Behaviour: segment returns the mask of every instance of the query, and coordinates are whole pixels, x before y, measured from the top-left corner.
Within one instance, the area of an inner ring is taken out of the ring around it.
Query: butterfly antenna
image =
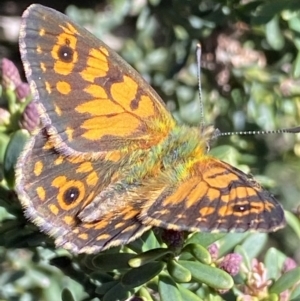
[[[199,44],[198,42],[196,50],[197,64],[197,69],[198,87],[199,94],[200,108],[200,114],[201,122],[200,127],[202,129],[204,129],[204,114],[203,103],[202,94],[201,75],[201,57],[202,51],[200,42]]]
[[[273,134],[292,133],[300,133],[300,127],[296,127],[292,128],[282,129],[277,130],[263,131],[246,131],[228,132],[221,132],[219,129],[215,130],[213,139],[214,138],[215,138],[223,136],[242,135],[262,135]]]

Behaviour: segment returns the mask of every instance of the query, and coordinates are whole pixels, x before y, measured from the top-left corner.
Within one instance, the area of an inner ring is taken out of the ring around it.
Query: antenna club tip
[[[200,42],[198,42],[196,46],[198,49],[201,49],[202,47]]]

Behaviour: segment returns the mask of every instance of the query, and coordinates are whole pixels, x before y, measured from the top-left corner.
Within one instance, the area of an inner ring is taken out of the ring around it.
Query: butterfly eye
[[[66,39],[66,45],[60,47],[58,51],[58,56],[63,62],[70,63],[73,61],[74,51],[70,46],[68,46],[70,43],[70,41]]]
[[[80,192],[78,188],[76,187],[71,187],[69,188],[65,191],[63,196],[64,200],[64,202],[68,205],[69,205],[76,201],[80,194]]]

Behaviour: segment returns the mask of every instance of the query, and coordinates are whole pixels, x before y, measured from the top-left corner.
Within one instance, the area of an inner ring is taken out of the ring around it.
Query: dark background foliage
[[[120,0],[100,1],[34,1],[66,13],[79,24],[86,27],[116,51],[140,73],[159,93],[178,121],[192,125],[201,124],[202,113],[198,95],[197,68],[195,51],[198,41],[202,46],[201,79],[205,124],[213,124],[222,132],[266,131],[293,127],[300,124],[300,6],[299,0],[250,1],[150,0]],[[244,171],[250,173],[274,194],[288,212],[288,227],[270,235],[262,244],[260,252],[252,256],[262,259],[271,246],[300,263],[299,193],[300,189],[300,134],[271,134],[267,135],[232,135],[219,138],[213,143],[211,153]],[[22,235],[18,232],[25,221],[18,203],[12,201],[15,197],[4,179],[1,188],[4,209],[0,211],[0,234],[0,287],[0,300],[49,300],[58,299],[63,288],[68,287],[78,301],[95,289],[84,277],[76,277],[73,270],[63,269],[60,262],[53,264],[53,257],[68,254],[62,250],[54,252],[49,239],[49,248],[18,249],[28,245],[28,236],[38,243],[47,239],[29,226]],[[0,8],[0,58],[8,58],[14,62],[24,77],[18,50],[17,33],[21,14],[32,1],[2,1]],[[3,163],[7,144],[16,127],[1,125],[1,162]],[[229,297],[215,295],[216,300],[236,300],[232,293]],[[60,266],[64,273],[75,280],[65,277],[54,265]],[[5,108],[5,98],[2,94],[0,105]],[[73,262],[82,269],[81,262],[76,258]],[[64,291],[64,300],[69,300],[68,292]],[[154,294],[154,299],[169,300]]]

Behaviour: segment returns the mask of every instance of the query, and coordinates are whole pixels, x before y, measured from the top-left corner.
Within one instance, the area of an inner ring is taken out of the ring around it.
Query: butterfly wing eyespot
[[[147,148],[163,139],[175,124],[171,115],[167,110],[164,103],[152,88],[140,77],[136,71],[106,45],[83,28],[79,27],[66,16],[52,9],[38,5],[32,5],[23,13],[20,35],[20,51],[26,75],[35,99],[38,101],[41,120],[57,149],[61,150],[65,155],[80,155],[87,152],[95,158],[108,151],[123,149]]]
[[[200,161],[194,165],[194,175],[182,183],[178,183],[177,187],[165,187],[156,199],[146,202],[145,206],[139,218],[144,224],[181,231],[193,231],[226,232],[231,231],[242,232],[250,230],[265,232],[271,232],[283,227],[285,225],[284,212],[282,207],[270,193],[262,189],[256,182],[241,171],[236,169],[228,164],[213,158],[209,158],[204,161]]]
[[[232,211],[235,212],[245,212],[250,211],[252,207],[251,206],[250,204],[241,205],[237,204],[237,205],[232,206]]]
[[[73,184],[72,186],[63,192],[63,197],[62,197],[65,203],[70,204],[74,203],[74,202],[80,198],[80,194],[81,190]]]
[[[62,62],[69,63],[73,62],[74,52],[74,50],[67,44],[71,43],[67,40],[66,41],[66,45],[60,47],[58,51],[57,52],[58,57]]]

